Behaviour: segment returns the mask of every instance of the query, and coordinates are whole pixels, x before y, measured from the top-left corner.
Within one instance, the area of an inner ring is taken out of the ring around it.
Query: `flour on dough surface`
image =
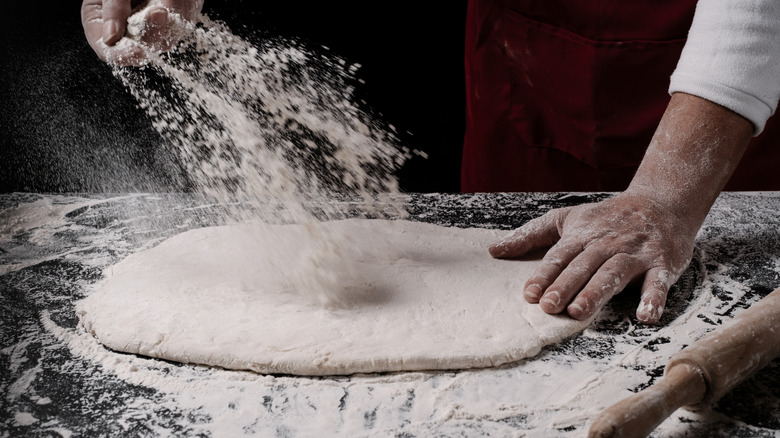
[[[485,248],[500,237],[496,230],[451,228],[417,222],[353,219],[322,223],[329,234],[341,236],[350,269],[341,279],[351,298],[344,306],[324,308],[313,294],[296,292],[294,277],[303,271],[293,262],[306,246],[307,233],[301,225],[235,225],[191,230],[174,237],[149,250],[136,253],[105,271],[106,278],[89,297],[76,305],[83,326],[110,349],[170,360],[269,373],[304,375],[332,375],[409,370],[459,369],[494,366],[536,355],[542,347],[583,330],[589,323],[546,314],[522,298],[522,287],[537,261],[494,260]]]

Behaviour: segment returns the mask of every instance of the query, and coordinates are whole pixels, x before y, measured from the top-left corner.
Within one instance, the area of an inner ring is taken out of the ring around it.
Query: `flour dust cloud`
[[[377,217],[402,214],[401,209],[391,201],[399,192],[394,173],[411,152],[398,146],[394,136],[352,101],[355,67],[336,57],[313,52],[296,43],[282,40],[267,40],[256,46],[233,34],[225,25],[202,16],[196,25],[171,14],[172,27],[167,37],[182,41],[167,53],[159,54],[143,46],[138,38],[143,32],[145,10],[139,10],[128,21],[128,36],[119,43],[140,45],[146,52],[150,63],[144,68],[115,68],[114,73],[128,88],[152,120],[154,127],[176,152],[186,171],[188,183],[217,202],[232,206],[237,219],[244,221],[253,219],[246,205],[283,211],[287,221],[305,224],[310,235],[309,248],[302,248],[300,260],[278,260],[279,269],[293,267],[298,289],[321,289],[318,293],[324,302],[332,304],[337,301],[338,275],[351,275],[342,236],[329,235],[319,224],[319,219],[331,219],[340,212],[323,200],[345,195],[361,212]],[[332,266],[331,272],[325,272],[321,266]],[[317,217],[313,214],[311,205],[316,205]]]

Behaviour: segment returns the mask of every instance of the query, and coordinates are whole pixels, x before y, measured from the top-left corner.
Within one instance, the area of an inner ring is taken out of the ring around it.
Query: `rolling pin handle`
[[[707,385],[701,371],[694,365],[686,363],[680,363],[672,367],[667,368],[664,378],[657,384],[619,402],[601,413],[592,424],[588,434],[588,438],[624,438],[645,437],[678,408],[700,402],[704,397],[707,389]]]
[[[780,289],[777,289],[736,317],[727,325],[708,334],[672,357],[665,368],[665,376],[659,383],[615,404],[600,414],[590,428],[588,437],[642,437],[647,435],[679,407],[695,408],[711,404],[739,383],[763,367],[774,358],[780,356],[780,336],[776,333],[780,327]]]

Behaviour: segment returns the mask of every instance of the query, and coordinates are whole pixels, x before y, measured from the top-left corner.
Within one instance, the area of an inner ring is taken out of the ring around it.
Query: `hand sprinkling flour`
[[[115,15],[116,1],[104,0],[103,13],[127,23],[115,45],[112,25],[99,29],[96,20],[85,25],[85,32],[97,37],[104,51],[100,53],[113,64],[113,72],[135,97],[166,144],[162,146],[178,156],[189,187],[228,209],[230,218],[243,222],[257,222],[259,209],[273,215],[275,220],[302,224],[307,237],[294,253],[273,259],[274,266],[289,273],[286,289],[314,296],[323,307],[336,308],[359,296],[360,292],[343,288],[357,275],[348,256],[352,246],[347,235],[333,233],[320,222],[343,214],[338,203],[322,202],[337,195],[349,197],[353,211],[379,218],[386,214],[404,215],[394,174],[411,152],[397,145],[393,134],[356,105],[352,97],[355,65],[321,52],[313,52],[288,40],[266,38],[258,46],[237,36],[224,25],[198,13],[203,2],[152,0],[138,5],[127,18],[129,0],[123,13]],[[97,16],[98,7],[88,8],[83,10]],[[126,67],[143,62],[144,68]],[[257,223],[259,235],[266,224]]]
[[[643,323],[656,323],[662,315],[668,291],[690,261],[696,234],[713,203],[737,165],[753,133],[753,125],[745,118],[721,106],[691,95],[675,93],[636,175],[625,193],[599,203],[555,210],[527,223],[490,248],[490,253],[496,258],[518,258],[537,248],[552,246],[523,288],[525,300],[539,305],[546,313],[557,314],[566,310],[571,317],[581,320],[590,317],[608,300],[633,280],[643,279],[637,317]]]
[[[148,61],[147,50],[162,51],[168,50],[179,41],[170,19],[173,13],[188,21],[194,21],[199,15],[203,5],[203,0],[147,0],[142,2],[127,0],[84,0],[81,11],[82,22],[88,42],[101,59],[116,65],[131,66],[143,65]],[[147,8],[144,14],[129,22],[128,19],[134,12]]]

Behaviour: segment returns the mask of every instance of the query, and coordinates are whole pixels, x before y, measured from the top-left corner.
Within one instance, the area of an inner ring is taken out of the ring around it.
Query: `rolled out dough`
[[[293,290],[298,283],[289,280],[304,272],[289,262],[305,252],[307,235],[300,225],[236,225],[192,230],[176,236],[151,249],[131,255],[105,272],[107,278],[76,307],[82,325],[107,347],[119,351],[183,362],[270,373],[305,375],[331,375],[408,370],[459,369],[499,365],[535,355],[545,345],[559,341],[585,328],[589,323],[546,314],[523,300],[521,289],[537,261],[495,260],[486,252],[487,245],[499,238],[495,230],[451,228],[415,222],[352,219],[324,223],[327,230],[341,239],[351,269],[341,279],[350,300],[338,307],[323,307],[313,294]]]

